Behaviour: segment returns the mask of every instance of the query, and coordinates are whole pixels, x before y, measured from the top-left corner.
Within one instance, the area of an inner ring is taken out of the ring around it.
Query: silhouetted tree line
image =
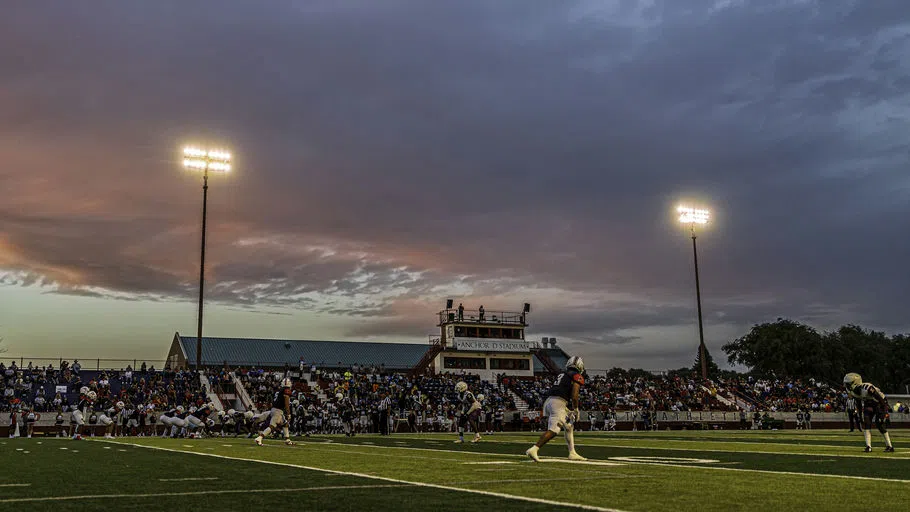
[[[838,386],[847,372],[858,372],[866,382],[871,382],[887,393],[903,393],[910,382],[910,336],[903,334],[889,336],[882,332],[867,330],[855,325],[845,325],[834,331],[821,333],[809,326],[791,320],[778,318],[775,322],[754,325],[749,333],[721,347],[730,363],[747,367],[752,375],[759,377],[783,377],[805,379],[814,378],[819,381]]]

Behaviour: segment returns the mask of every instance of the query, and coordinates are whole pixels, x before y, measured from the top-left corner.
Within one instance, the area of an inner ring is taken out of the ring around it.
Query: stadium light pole
[[[677,207],[680,223],[689,225],[690,229],[693,250],[696,292],[699,335],[699,346],[702,376],[703,380],[707,380],[707,372],[706,349],[704,341],[703,323],[698,265],[696,239],[696,225],[703,225],[707,224],[710,218],[710,212],[705,209],[698,209],[682,205]]]
[[[196,363],[195,368],[197,372],[201,369],[203,322],[204,284],[206,237],[206,231],[208,176],[210,171],[224,173],[231,171],[231,154],[224,150],[218,149],[212,150],[186,146],[183,150],[183,165],[186,169],[203,172],[203,199],[201,245],[200,258],[199,293],[198,305]]]

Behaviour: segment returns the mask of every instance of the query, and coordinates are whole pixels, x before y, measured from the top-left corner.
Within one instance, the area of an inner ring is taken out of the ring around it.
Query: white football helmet
[[[852,390],[856,387],[862,384],[862,379],[860,375],[852,372],[845,375],[843,381],[844,385],[848,390]]]
[[[97,396],[97,394],[93,391],[89,391],[87,394],[88,398],[93,401],[96,400]]]
[[[80,394],[85,395],[87,395],[90,390],[91,389],[86,386],[82,386],[80,389]]]
[[[254,416],[254,413],[251,411],[246,411],[244,414],[244,418],[248,420],[252,420]]]
[[[290,378],[284,378],[282,381],[282,387],[287,388],[291,388],[292,386],[292,382]]]
[[[467,391],[468,387],[467,383],[463,381],[460,381],[456,383],[455,387],[455,391],[459,393],[463,393],[463,392]]]
[[[479,394],[476,396],[476,400],[480,402],[483,402],[484,398],[485,398],[483,394]]]
[[[229,409],[227,412],[228,415],[233,416],[235,415],[236,411],[233,409]]]
[[[178,414],[182,414],[184,411],[185,410],[183,406],[178,405],[176,408],[176,410]]]
[[[116,403],[116,407],[119,409],[123,409],[125,406],[124,402],[123,401],[119,401]]]
[[[582,358],[578,356],[573,356],[568,359],[566,366],[566,370],[573,369],[580,373],[584,371],[584,364]]]
[[[341,400],[343,400],[344,396],[344,394],[339,392],[335,396],[336,399],[340,401]]]

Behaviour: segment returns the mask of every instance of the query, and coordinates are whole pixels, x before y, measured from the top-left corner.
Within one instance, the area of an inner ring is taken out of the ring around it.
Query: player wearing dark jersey
[[[209,434],[209,425],[207,421],[209,417],[215,409],[214,403],[206,403],[189,413],[186,419],[186,425],[189,430],[193,430],[193,435]]]
[[[573,355],[566,363],[566,371],[558,376],[548,393],[548,397],[543,406],[543,413],[548,419],[548,430],[542,434],[536,444],[526,451],[526,455],[536,462],[540,462],[538,455],[538,449],[551,440],[564,428],[569,452],[568,460],[587,460],[575,451],[574,434],[574,422],[578,419],[579,411],[579,397],[580,387],[584,385],[584,378],[582,374],[584,370],[584,364],[581,358]]]
[[[84,426],[85,419],[91,415],[94,407],[94,402],[97,398],[96,392],[90,390],[86,387],[80,388],[80,395],[78,404],[73,410],[71,419],[72,437],[75,441],[82,439],[82,433]]]
[[[256,444],[261,446],[263,438],[270,435],[272,431],[281,428],[283,433],[286,444],[290,445],[295,444],[290,440],[289,426],[289,422],[291,418],[290,399],[292,383],[290,378],[285,378],[282,382],[282,386],[281,390],[275,392],[272,402],[272,406],[269,415],[269,422],[267,427],[259,433],[255,440]]]
[[[341,419],[344,432],[347,437],[351,437],[355,436],[353,423],[356,412],[352,402],[351,402],[350,398],[346,397],[341,393],[337,393],[336,397],[338,400]]]
[[[458,423],[458,429],[459,439],[454,442],[459,443],[464,443],[464,437],[465,427],[469,425],[475,434],[472,443],[480,442],[481,438],[477,420],[479,416],[481,405],[472,392],[468,390],[468,384],[462,380],[455,384],[456,397],[455,412]]]
[[[856,406],[861,409],[863,421],[862,428],[865,440],[865,452],[871,452],[871,430],[873,423],[883,436],[886,444],[885,452],[895,452],[886,427],[886,422],[890,416],[890,406],[885,396],[877,387],[870,383],[863,383],[860,375],[853,373],[848,373],[844,378],[844,385],[850,395],[856,399]]]

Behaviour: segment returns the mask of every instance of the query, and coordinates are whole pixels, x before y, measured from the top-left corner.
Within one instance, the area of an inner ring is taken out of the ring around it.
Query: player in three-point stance
[[[889,416],[890,406],[884,394],[873,384],[862,382],[861,376],[856,373],[848,373],[844,378],[844,385],[850,395],[855,398],[858,406],[861,410],[862,422],[862,429],[865,440],[865,452],[871,452],[871,431],[873,422],[884,438],[886,446],[885,452],[895,452],[892,444],[885,423]]]
[[[468,390],[467,382],[460,381],[455,384],[455,390],[457,394],[458,410],[457,409],[459,439],[455,443],[464,443],[464,437],[465,427],[469,424],[475,435],[471,443],[476,443],[481,440],[477,419],[479,416],[481,405],[472,392]]]
[[[574,422],[578,419],[579,411],[579,388],[584,385],[584,379],[582,375],[584,364],[581,358],[573,355],[567,362],[565,372],[560,374],[549,391],[543,407],[543,415],[548,417],[548,430],[542,434],[536,444],[526,451],[526,455],[536,462],[540,462],[538,455],[538,449],[551,440],[564,428],[569,454],[567,459],[582,461],[587,459],[581,456],[575,451],[574,434]]]
[[[282,389],[275,392],[272,403],[272,407],[269,413],[269,424],[255,439],[256,444],[261,446],[263,438],[270,435],[273,430],[281,427],[286,444],[290,445],[295,444],[291,441],[289,432],[290,410],[290,399],[292,383],[290,378],[284,378],[282,382]]]

